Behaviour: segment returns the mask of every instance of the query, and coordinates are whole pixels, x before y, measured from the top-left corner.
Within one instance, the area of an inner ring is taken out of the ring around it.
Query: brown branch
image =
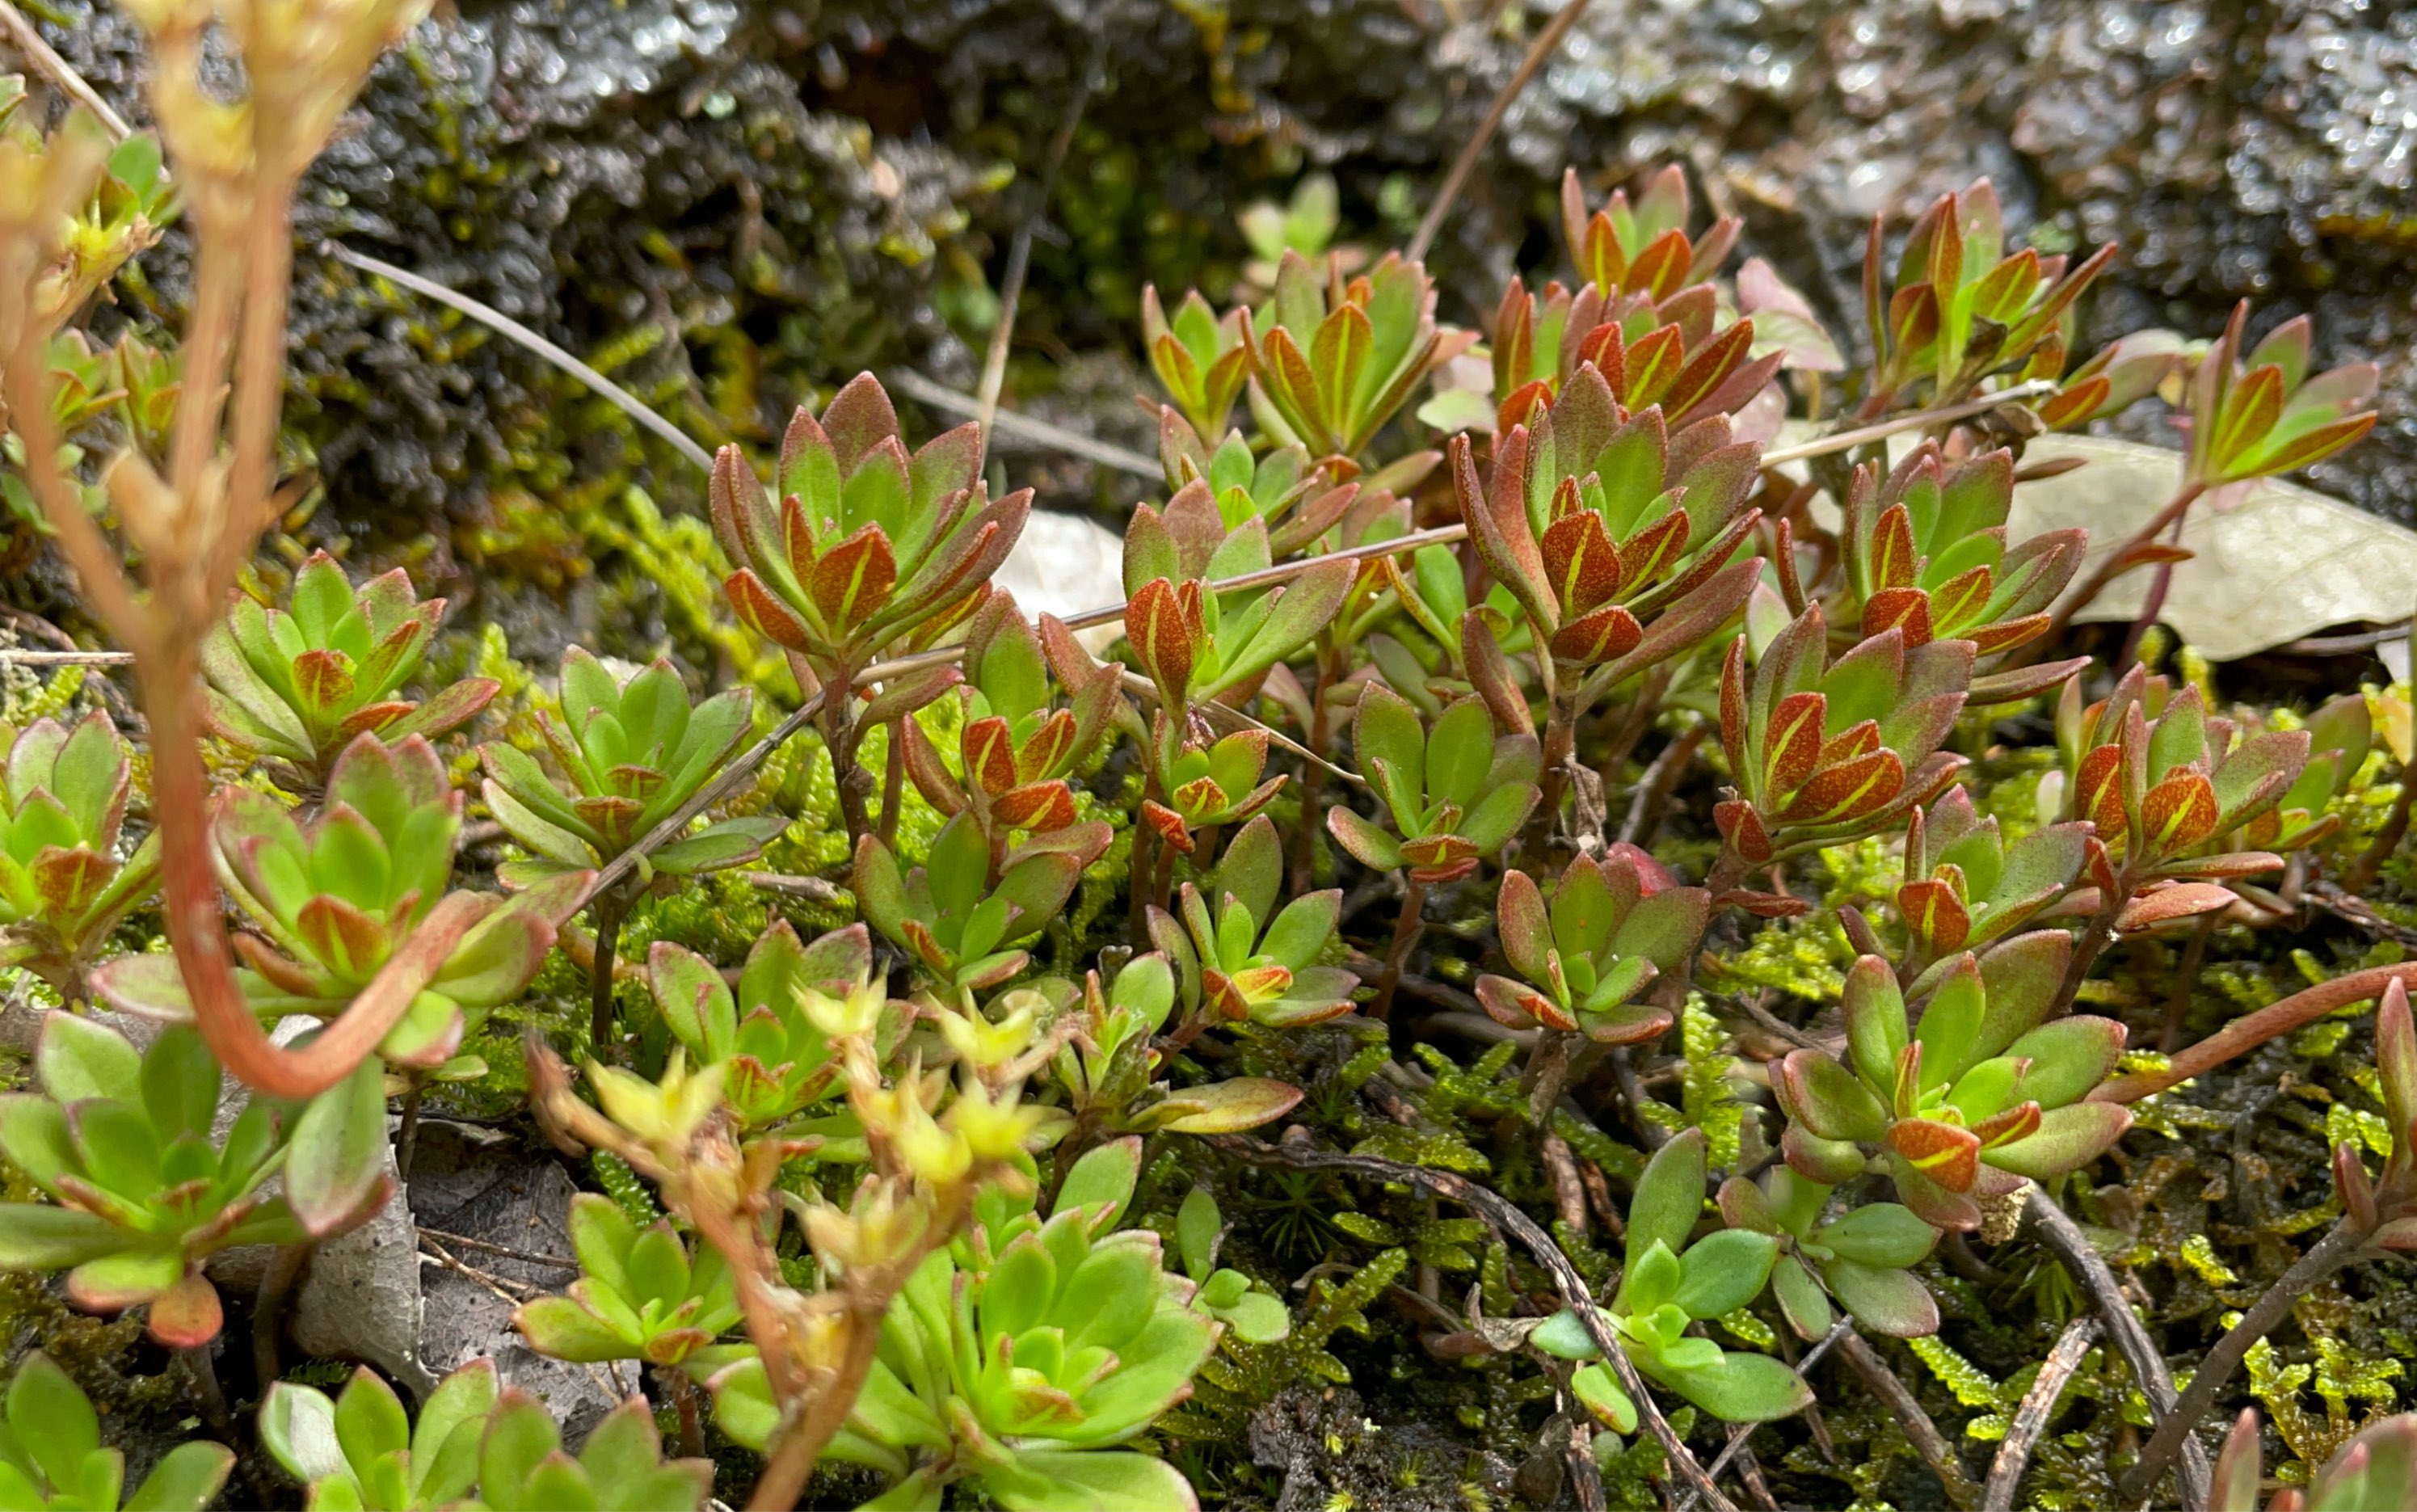
[[[2051,1350],[2032,1385],[2020,1402],[1992,1465],[1981,1504],[1981,1512],[2011,1512],[2021,1476],[2066,1387],[2101,1331],[2097,1319],[2084,1315],[2069,1322]]]
[[[2306,1293],[2356,1258],[2371,1231],[2346,1216],[2278,1278],[2201,1360],[2189,1387],[2163,1415],[2136,1465],[2124,1473],[2119,1483],[2126,1497],[2144,1498],[2154,1489],[2159,1474],[2186,1441],[2196,1448],[2196,1439],[2186,1439],[2192,1427],[2206,1416],[2217,1395],[2242,1363],[2250,1350],[2285,1319]]]
[[[2035,1183],[2029,1186],[2025,1214],[2041,1242],[2053,1251],[2075,1281],[2090,1298],[2112,1343],[2126,1360],[2152,1411],[2162,1414],[2171,1413],[2177,1397],[2166,1363],[2126,1300],[2110,1268],[2075,1221]],[[2212,1472],[2204,1449],[2192,1440],[2184,1443],[2176,1477],[2181,1512],[2207,1512]]]
[[[1553,1278],[1557,1291],[1615,1372],[1648,1429],[1679,1474],[1715,1512],[1738,1512],[1669,1425],[1600,1310],[1584,1277],[1551,1236],[1518,1206],[1496,1193],[1456,1174],[1375,1156],[1295,1149],[1237,1135],[1201,1136],[1202,1142],[1230,1156],[1254,1165],[1342,1171],[1382,1181],[1417,1185],[1472,1209],[1499,1229],[1518,1239]]]
[[[1849,1330],[1840,1340],[1839,1351],[1871,1391],[1895,1417],[1899,1426],[1956,1507],[1969,1510],[1976,1505],[1979,1492],[1958,1460],[1952,1446],[1902,1380],[1858,1333]]]

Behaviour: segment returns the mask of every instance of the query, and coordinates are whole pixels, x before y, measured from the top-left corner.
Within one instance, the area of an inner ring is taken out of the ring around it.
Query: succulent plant
[[[1635,1043],[1658,1037],[1675,1022],[1671,1009],[1634,1000],[1661,973],[1676,970],[1696,949],[1710,918],[1710,898],[1703,888],[1663,885],[1623,855],[1599,862],[1584,856],[1573,859],[1557,884],[1549,907],[1535,880],[1523,871],[1505,872],[1497,907],[1503,952],[1522,980],[1483,973],[1476,983],[1477,997],[1492,1017],[1511,1028],[1524,1029],[1539,1025],[1608,1044]]]
[[[99,1417],[87,1397],[48,1355],[38,1350],[24,1354],[9,1384],[0,1416],[0,1506],[30,1512],[118,1512],[121,1505],[148,1512],[201,1512],[215,1501],[236,1459],[221,1444],[196,1440],[176,1444],[154,1466],[129,1500],[124,1497],[125,1455],[101,1444]]]
[[[1863,293],[1869,328],[1877,355],[1877,389],[1891,395],[1921,384],[1940,403],[1951,402],[1994,370],[2022,367],[2041,344],[2054,338],[2076,298],[2115,256],[2111,242],[2072,267],[2061,254],[2045,257],[2030,249],[2007,255],[2002,210],[1992,184],[1984,177],[1959,194],[1941,195],[1915,223],[1900,254],[1893,282],[1884,275],[1879,220],[1873,221],[1864,266]]]
[[[1236,1133],[1264,1125],[1290,1111],[1303,1097],[1300,1089],[1266,1077],[1232,1077],[1177,1089],[1158,1079],[1173,1053],[1152,1042],[1170,1016],[1177,999],[1177,981],[1164,955],[1154,952],[1129,960],[1103,991],[1097,971],[1088,974],[1079,1000],[1063,1011],[1072,1030],[1052,1058],[1053,1074],[1066,1092],[1079,1126],[1116,1135],[1131,1133]]]
[[[2288,852],[2303,849],[2339,830],[2342,817],[2329,811],[2334,801],[2348,794],[2374,740],[2373,723],[2364,695],[2353,692],[2313,710],[2303,726],[2311,740],[2308,759],[2277,804],[2251,820],[2244,830],[2225,841],[2226,848]]]
[[[1728,852],[1751,865],[1876,832],[1918,804],[1932,802],[1952,782],[1964,758],[1939,750],[1966,700],[1974,652],[1970,642],[1953,640],[1911,644],[1901,628],[1886,629],[1832,660],[1826,654],[1827,624],[1818,603],[1789,623],[1763,651],[1748,681],[1745,640],[1732,642],[1721,681],[1721,733],[1737,795],[1717,804],[1714,817]]]
[[[1204,490],[1227,532],[1240,531],[1256,520],[1266,535],[1269,557],[1281,559],[1310,546],[1336,524],[1364,489],[1361,481],[1335,482],[1328,469],[1315,465],[1306,448],[1297,443],[1274,447],[1256,456],[1239,432],[1229,432],[1212,452],[1172,411],[1161,406],[1160,454],[1171,493],[1167,510],[1171,515],[1177,499],[1185,499],[1187,513]]]
[[[1711,287],[1700,284],[1660,301],[1648,292],[1606,297],[1590,283],[1573,296],[1556,282],[1532,297],[1515,278],[1496,314],[1494,348],[1495,405],[1491,428],[1500,433],[1534,420],[1584,364],[1596,367],[1623,408],[1660,407],[1673,434],[1696,420],[1739,411],[1761,391],[1785,359],[1781,352],[1756,353],[1755,324],[1743,319],[1715,329],[1719,308]]]
[[[968,423],[907,454],[888,394],[870,374],[860,374],[843,388],[818,420],[800,407],[784,435],[773,493],[768,495],[736,448],[724,448],[717,460],[711,498],[716,530],[736,569],[725,584],[732,603],[749,629],[802,657],[826,687],[841,687],[884,647],[935,619],[951,621],[962,614],[1017,540],[1029,509],[1028,489],[991,502],[977,471],[980,450],[978,427]]]
[[[0,1269],[67,1270],[66,1294],[76,1306],[99,1313],[147,1305],[150,1334],[173,1347],[199,1347],[218,1335],[223,1308],[201,1263],[219,1250],[252,1244],[293,1244],[340,1233],[372,1214],[388,1197],[384,1095],[375,1060],[298,1109],[251,1097],[220,1138],[212,1134],[220,1097],[220,1068],[191,1028],[169,1025],[142,1052],[107,1026],[55,1010],[46,1017],[34,1061],[43,1092],[0,1096],[0,1151],[55,1203],[0,1203]],[[264,1186],[280,1175],[282,1190],[271,1196]]]
[[[366,1367],[358,1367],[334,1400],[314,1387],[284,1380],[271,1383],[260,1406],[260,1443],[281,1468],[303,1484],[312,1512],[431,1512],[459,1504],[478,1482],[480,1445],[500,1392],[494,1362],[480,1357],[450,1372],[434,1387],[414,1421],[390,1385]]]
[[[1327,826],[1338,843],[1363,864],[1381,871],[1408,867],[1413,879],[1433,886],[1473,873],[1482,858],[1497,854],[1527,818],[1539,798],[1540,746],[1533,734],[1497,735],[1484,702],[1473,697],[1454,702],[1426,729],[1410,704],[1379,683],[1369,683],[1361,692],[1353,724],[1353,748],[1358,763],[1384,804],[1389,828],[1339,805],[1327,810]]]
[[[923,1261],[890,1309],[877,1362],[830,1457],[875,1470],[894,1482],[879,1504],[923,1505],[961,1480],[1009,1512],[1077,1504],[1192,1507],[1197,1504],[1184,1475],[1163,1459],[1119,1448],[1190,1393],[1193,1376],[1212,1351],[1219,1325],[1189,1306],[1192,1283],[1163,1272],[1159,1236],[1147,1229],[1116,1229],[1139,1169],[1138,1139],[1094,1149],[1069,1170],[1049,1220],[995,1206],[965,1256],[940,1248]],[[740,1443],[764,1443],[778,1419],[758,1361],[748,1357],[714,1377],[717,1420]]]
[[[752,695],[745,688],[724,692],[692,707],[676,671],[662,658],[619,680],[597,659],[575,645],[565,651],[560,667],[560,718],[540,712],[538,726],[564,781],[557,785],[529,754],[500,741],[481,746],[485,801],[508,833],[532,853],[530,859],[504,863],[497,874],[508,885],[523,886],[567,872],[593,870],[621,855],[693,796],[717,771],[748,731]],[[785,826],[778,815],[724,819],[673,840],[640,858],[639,875],[688,876],[746,863]]]
[[[1002,984],[1025,969],[1028,955],[1017,946],[1038,936],[1063,907],[1087,864],[1104,848],[1105,835],[1066,831],[1077,849],[1031,848],[1010,857],[995,887],[985,884],[990,871],[989,847],[972,816],[962,813],[945,823],[931,846],[926,863],[902,875],[896,857],[876,836],[866,835],[857,848],[854,889],[868,922],[911,955],[935,983],[953,990],[977,991]]]
[[[158,885],[158,841],[149,835],[123,861],[116,852],[129,789],[129,767],[109,716],[96,711],[68,730],[51,719],[38,720],[19,733],[0,725],[0,743],[8,747],[5,773],[0,773],[0,964],[32,970],[68,998],[81,997],[85,970],[117,922]]]
[[[2166,684],[2135,664],[2105,701],[2084,708],[2077,688],[2069,687],[2058,711],[2058,742],[2065,763],[2069,813],[2093,824],[2092,878],[2106,897],[2131,900],[2122,928],[2228,902],[2221,888],[2172,888],[2176,880],[2233,878],[2278,869],[2282,860],[2270,852],[2219,849],[2231,837],[2257,828],[2291,793],[2308,762],[2312,738],[2308,730],[2243,733],[2233,721],[2209,715],[2196,685],[2169,695]]]
[[[1891,1336],[1917,1337],[1938,1331],[1938,1307],[1926,1288],[1909,1268],[1930,1255],[1939,1232],[1900,1203],[1863,1203],[1827,1222],[1821,1220],[1833,1187],[1811,1182],[1781,1164],[1756,1183],[1734,1176],[1722,1184],[1716,1200],[1727,1227],[1772,1235],[1781,1249],[1771,1273],[1771,1292],[1790,1324],[1803,1339],[1817,1339],[1831,1331],[1832,1297],[1863,1326]]]
[[[648,966],[652,992],[671,1031],[698,1067],[723,1066],[722,1093],[744,1131],[776,1130],[831,1095],[840,1070],[827,1039],[809,1013],[809,993],[836,998],[873,993],[886,1002],[887,995],[873,980],[873,959],[867,929],[859,923],[803,944],[786,921],[779,921],[752,947],[735,987],[705,958],[672,942],[658,940],[649,948]]]
[[[677,1365],[739,1323],[735,1279],[717,1250],[707,1245],[694,1250],[663,1220],[641,1230],[607,1196],[582,1192],[573,1197],[568,1225],[582,1274],[564,1296],[541,1296],[519,1306],[513,1324],[539,1352],[559,1359],[585,1362],[630,1359],[665,1367]]]
[[[1732,1227],[1690,1241],[1702,1207],[1707,1151],[1701,1129],[1686,1129],[1665,1143],[1647,1163],[1627,1214],[1626,1265],[1604,1319],[1639,1373],[1715,1416],[1730,1422],[1759,1422],[1792,1415],[1813,1402],[1812,1391],[1785,1363],[1768,1356],[1728,1350],[1689,1332],[1696,1322],[1720,1318],[1747,1306],[1762,1293],[1778,1256],[1777,1241],[1770,1234]],[[1630,1432],[1635,1424],[1635,1409],[1608,1368],[1594,1363],[1572,1385],[1611,1428]],[[1529,1342],[1548,1352],[1572,1360],[1599,1361],[1600,1352],[1573,1312],[1564,1310],[1530,1334]]]
[[[1996,817],[1977,815],[1967,788],[1955,785],[1926,808],[1914,807],[1906,835],[1904,881],[1894,898],[1915,949],[1912,965],[1919,966],[2000,939],[2062,898],[2080,872],[2088,853],[2089,827],[2076,821],[2044,825],[2008,845],[2003,842]]]
[[[1674,164],[1652,175],[1633,205],[1624,190],[1615,190],[1603,206],[1589,214],[1576,170],[1566,170],[1559,190],[1565,242],[1582,278],[1606,300],[1617,294],[1644,294],[1658,301],[1712,279],[1733,247],[1743,225],[1737,218],[1723,218],[1692,240],[1684,230],[1690,216],[1690,195],[1683,171]]]
[[[306,1014],[332,1019],[389,971],[405,974],[415,989],[378,1053],[401,1066],[441,1068],[490,1009],[512,1001],[540,970],[558,927],[586,885],[586,872],[563,872],[512,897],[448,890],[460,825],[461,800],[431,745],[416,735],[392,747],[362,734],[328,771],[324,804],[306,824],[267,794],[240,787],[222,791],[213,831],[220,878],[253,930],[234,937],[245,967],[236,977],[251,1008],[265,1017]],[[190,1018],[191,1005],[173,957],[139,955],[111,961],[94,974],[95,989],[119,1008],[174,1019]]]
[[[1207,893],[1191,882],[1183,883],[1177,913],[1151,908],[1147,918],[1150,939],[1174,965],[1187,1012],[1206,1011],[1214,1021],[1252,1021],[1272,1028],[1300,1027],[1349,1013],[1358,977],[1344,968],[1316,964],[1338,925],[1341,890],[1315,892],[1276,909],[1283,874],[1281,848],[1272,824],[1263,814],[1243,826],[1208,878]]]
[[[1049,664],[1040,639],[1008,593],[995,590],[971,619],[965,646],[958,773],[952,773],[917,720],[901,721],[906,771],[926,801],[947,817],[968,814],[987,844],[989,876],[997,878],[1020,833],[1060,834],[1078,825],[1071,778],[1096,752],[1119,705],[1122,666],[1116,664],[1076,669],[1082,680],[1064,708],[1053,697]]]
[[[1355,460],[1431,373],[1474,344],[1476,334],[1436,325],[1436,291],[1422,266],[1390,252],[1365,274],[1345,280],[1334,263],[1325,271],[1299,253],[1287,252],[1279,267],[1272,298],[1263,314],[1243,323],[1253,375],[1266,405],[1253,399],[1262,428],[1319,453]]]
[[[565,1508],[595,1508],[599,1512],[692,1512],[705,1502],[712,1487],[712,1462],[701,1459],[661,1459],[660,1437],[646,1401],[633,1397],[607,1414],[591,1432],[575,1459],[561,1448],[559,1426],[542,1402],[517,1390],[505,1390],[490,1414],[479,1455],[479,1502],[492,1512],[556,1512]]]
[[[1600,370],[1581,366],[1531,430],[1515,426],[1497,446],[1490,476],[1482,486],[1467,438],[1454,442],[1452,458],[1460,504],[1480,558],[1517,601],[1535,635],[1564,678],[1592,671],[1589,688],[1608,688],[1630,675],[1693,648],[1740,609],[1753,583],[1754,564],[1730,559],[1759,515],[1742,506],[1756,476],[1757,446],[1732,440],[1726,419],[1715,416],[1673,435],[1658,407],[1624,410]]]
[[[1187,1274],[1198,1289],[1191,1303],[1194,1309],[1223,1323],[1233,1337],[1251,1344],[1273,1343],[1289,1336],[1290,1317],[1282,1300],[1239,1271],[1215,1265],[1225,1225],[1214,1195],[1204,1185],[1196,1185],[1179,1207],[1177,1217],[1178,1243]]]
[[[216,732],[237,746],[283,760],[311,779],[323,778],[358,735],[372,734],[393,743],[411,736],[438,737],[464,724],[487,706],[499,687],[492,679],[464,679],[417,703],[399,695],[422,666],[446,601],[417,599],[406,573],[399,568],[356,588],[331,556],[315,551],[296,573],[285,608],[266,605],[250,596],[237,596],[221,629],[203,642],[202,665],[209,683],[208,710]]]
[[[2013,503],[2013,455],[2002,449],[1947,466],[1934,445],[1925,442],[1881,480],[1876,467],[1858,467],[1847,497],[1842,540],[1849,602],[1838,609],[1841,621],[1856,621],[1866,638],[1892,628],[1902,629],[1908,648],[1935,640],[1970,640],[1978,657],[1993,657],[2031,641],[2049,628],[2049,606],[2081,565],[2085,531],[2050,531],[2007,547],[2006,524]]]
[[[1799,1049],[1773,1065],[1772,1087],[1790,1123],[1781,1146],[1791,1168],[1809,1181],[1836,1185],[1866,1170],[1868,1150],[1893,1178],[1901,1199],[1923,1221],[1941,1229],[1974,1229],[1983,1219],[1980,1199],[2010,1197],[2027,1178],[2044,1180],[2076,1169],[2108,1150],[2132,1123],[2128,1107],[2086,1099],[2121,1060],[2126,1031],[2117,1020],[2083,1014],[2045,1022],[2072,953],[2071,936],[2052,930],[2014,937],[1982,956],[1960,955],[1939,980],[1916,1029],[1908,1032],[1905,999],[1886,960],[1865,955],[1847,974],[1843,1001],[1848,1046],[1845,1062],[1817,1047]]]
[[[1250,379],[1251,356],[1247,311],[1237,307],[1221,319],[1197,291],[1188,292],[1170,321],[1154,286],[1145,286],[1142,301],[1144,342],[1154,373],[1197,436],[1204,440],[1223,433],[1233,405]]]
[[[2371,1420],[2347,1440],[2311,1477],[2305,1489],[2286,1486],[2266,1503],[2266,1512],[2365,1512],[2369,1509],[2417,1505],[2417,1413],[2397,1413]],[[2261,1465],[2257,1410],[2243,1409],[2215,1462],[2208,1504],[2212,1512],[2257,1512]]]
[[[2202,357],[2188,386],[2190,424],[2185,468],[2185,482],[2212,486],[2282,474],[2310,466],[2356,442],[2373,428],[2378,418],[2372,407],[2379,370],[2371,363],[2351,364],[2312,378],[2308,372],[2313,338],[2312,323],[2303,315],[2286,322],[2242,356],[2248,305],[2244,299],[2235,310],[2223,335]]]

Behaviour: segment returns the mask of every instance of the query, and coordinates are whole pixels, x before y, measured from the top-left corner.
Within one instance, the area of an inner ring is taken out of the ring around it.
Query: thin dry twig
[[[0,31],[6,31],[8,42],[24,55],[27,62],[53,84],[95,115],[115,141],[122,141],[131,134],[131,127],[65,58],[53,49],[18,8],[8,0],[0,0]]]
[[[455,1247],[492,1254],[524,1262],[565,1270],[577,1270],[581,1268],[577,1260],[534,1253],[477,1238],[418,1225],[417,1231]]]
[[[1513,73],[1495,98],[1487,113],[1452,164],[1405,252],[1406,260],[1420,263],[1432,247],[1443,222],[1486,148],[1500,128],[1513,103],[1561,44],[1563,38],[1586,10],[1590,0],[1564,0],[1560,9],[1542,30]]]
[[[1747,1441],[1762,1424],[1756,1423],[1741,1423],[1733,1428],[1728,1441],[1721,1452],[1706,1468],[1707,1475],[1716,1479],[1732,1459],[1745,1453]],[[1852,1332],[1852,1322],[1842,1319],[1793,1366],[1800,1377],[1811,1368],[1820,1357]],[[1697,1499],[1691,1494],[1678,1504],[1677,1512],[1691,1512]]]
[[[136,659],[131,652],[95,650],[45,650],[0,649],[0,666],[15,665],[32,667],[57,666],[117,666],[133,664]]]
[[[997,433],[1020,437],[1151,481],[1163,481],[1163,467],[1154,459],[1143,453],[1003,408],[994,414],[991,424]],[[885,386],[917,402],[946,412],[970,418],[980,418],[981,402],[907,368],[898,368],[884,374]]]
[[[2075,1222],[2035,1183],[2029,1187],[2025,1214],[2033,1229],[2091,1299],[2111,1341],[2127,1361],[2151,1409],[2161,1416],[2171,1413],[2177,1397],[2167,1365],[2124,1296],[2111,1270]],[[2210,1497],[2211,1468],[2204,1450],[2195,1440],[2184,1440],[2176,1477],[2182,1512],[2205,1512]]]
[[[713,459],[703,446],[617,384],[561,346],[495,309],[423,276],[329,240],[322,243],[321,252],[332,258],[454,309],[498,331],[590,389],[709,475]]]
[[[1237,1135],[1203,1136],[1201,1141],[1224,1153],[1252,1164],[1348,1172],[1378,1180],[1420,1186],[1474,1210],[1497,1228],[1518,1239],[1554,1278],[1556,1289],[1620,1380],[1621,1386],[1637,1407],[1639,1416],[1680,1476],[1716,1512],[1738,1512],[1668,1423],[1595,1304],[1583,1275],[1549,1234],[1515,1204],[1501,1196],[1457,1174],[1368,1155],[1295,1149]]]
[[[1839,1351],[1871,1391],[1897,1419],[1897,1423],[1956,1507],[1969,1510],[1976,1505],[1980,1492],[1959,1462],[1953,1449],[1907,1385],[1869,1344],[1850,1328],[1839,1342]]]
[[[1981,1504],[1981,1512],[2011,1512],[2021,1476],[2069,1382],[2098,1337],[2102,1326],[2095,1317],[2082,1316],[2070,1321],[2052,1348],[2033,1383],[2021,1401],[1993,1462]]]

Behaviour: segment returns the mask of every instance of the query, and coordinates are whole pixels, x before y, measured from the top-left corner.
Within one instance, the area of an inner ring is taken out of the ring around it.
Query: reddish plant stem
[[[2159,1092],[2200,1075],[2282,1034],[2296,1030],[2349,1005],[2379,997],[2394,979],[2417,985],[2417,961],[2354,971],[2309,988],[2229,1023],[2214,1034],[2171,1058],[2164,1071],[2137,1072],[2103,1084],[2089,1094],[2090,1101],[2127,1103]]]
[[[1365,1011],[1378,1020],[1388,1020],[1391,1005],[1407,961],[1423,929],[1422,909],[1427,887],[1413,876],[1407,879],[1402,906],[1376,987],[1376,993]]]
[[[2126,570],[2126,559],[2135,552],[2154,542],[2159,535],[2181,521],[2191,505],[2206,491],[2204,483],[2185,482],[2169,502],[2138,531],[2105,557],[2080,588],[2069,594],[2051,615],[2049,632],[2033,645],[2043,645],[2053,634],[2070,626],[2075,615],[2091,603],[2114,579]]]

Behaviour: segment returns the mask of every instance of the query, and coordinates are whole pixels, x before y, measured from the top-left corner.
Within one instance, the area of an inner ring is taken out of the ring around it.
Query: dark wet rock
[[[1337,171],[1349,233],[1406,236],[1436,177],[1513,69],[1545,12],[1450,0],[1254,0],[1188,8],[1134,0],[470,0],[378,69],[356,129],[315,170],[304,198],[304,243],[333,234],[483,298],[606,366],[705,439],[772,436],[790,404],[864,367],[912,361],[968,388],[979,361],[949,322],[981,309],[1011,228],[1033,210],[1048,143],[1084,68],[1100,79],[1036,243],[1015,377],[1022,403],[1043,403],[1064,354],[1129,344],[1142,283],[1228,288],[1241,254],[1233,214],[1314,162]],[[1877,211],[1901,224],[1933,195],[1991,174],[2017,223],[2059,248],[2118,238],[2128,252],[2088,312],[2094,335],[2152,322],[2212,334],[2235,298],[2256,295],[2263,322],[2316,313],[2323,359],[2384,359],[2386,417],[2378,439],[2320,470],[2320,484],[2405,520],[2417,495],[2417,399],[2406,355],[2417,340],[2408,192],[2417,163],[2417,12],[2357,0],[1707,0],[1594,8],[1516,107],[1436,255],[1455,281],[1447,313],[1478,317],[1511,267],[1553,261],[1552,181],[1573,162],[1600,189],[1667,157],[1684,159],[1854,345],[1862,226]],[[692,472],[520,352],[311,252],[297,274],[297,431],[315,451],[331,492],[323,526],[406,538],[449,512],[430,568],[528,547],[509,504],[592,510],[634,480],[675,507],[695,502]],[[106,92],[126,96],[132,53],[127,23],[66,3],[80,23],[52,34]],[[1072,420],[1131,426],[1126,395],[1074,374],[1056,405]],[[1034,468],[1061,505],[1120,497],[1132,487],[1060,463]],[[161,249],[160,287],[175,288],[175,247]]]

